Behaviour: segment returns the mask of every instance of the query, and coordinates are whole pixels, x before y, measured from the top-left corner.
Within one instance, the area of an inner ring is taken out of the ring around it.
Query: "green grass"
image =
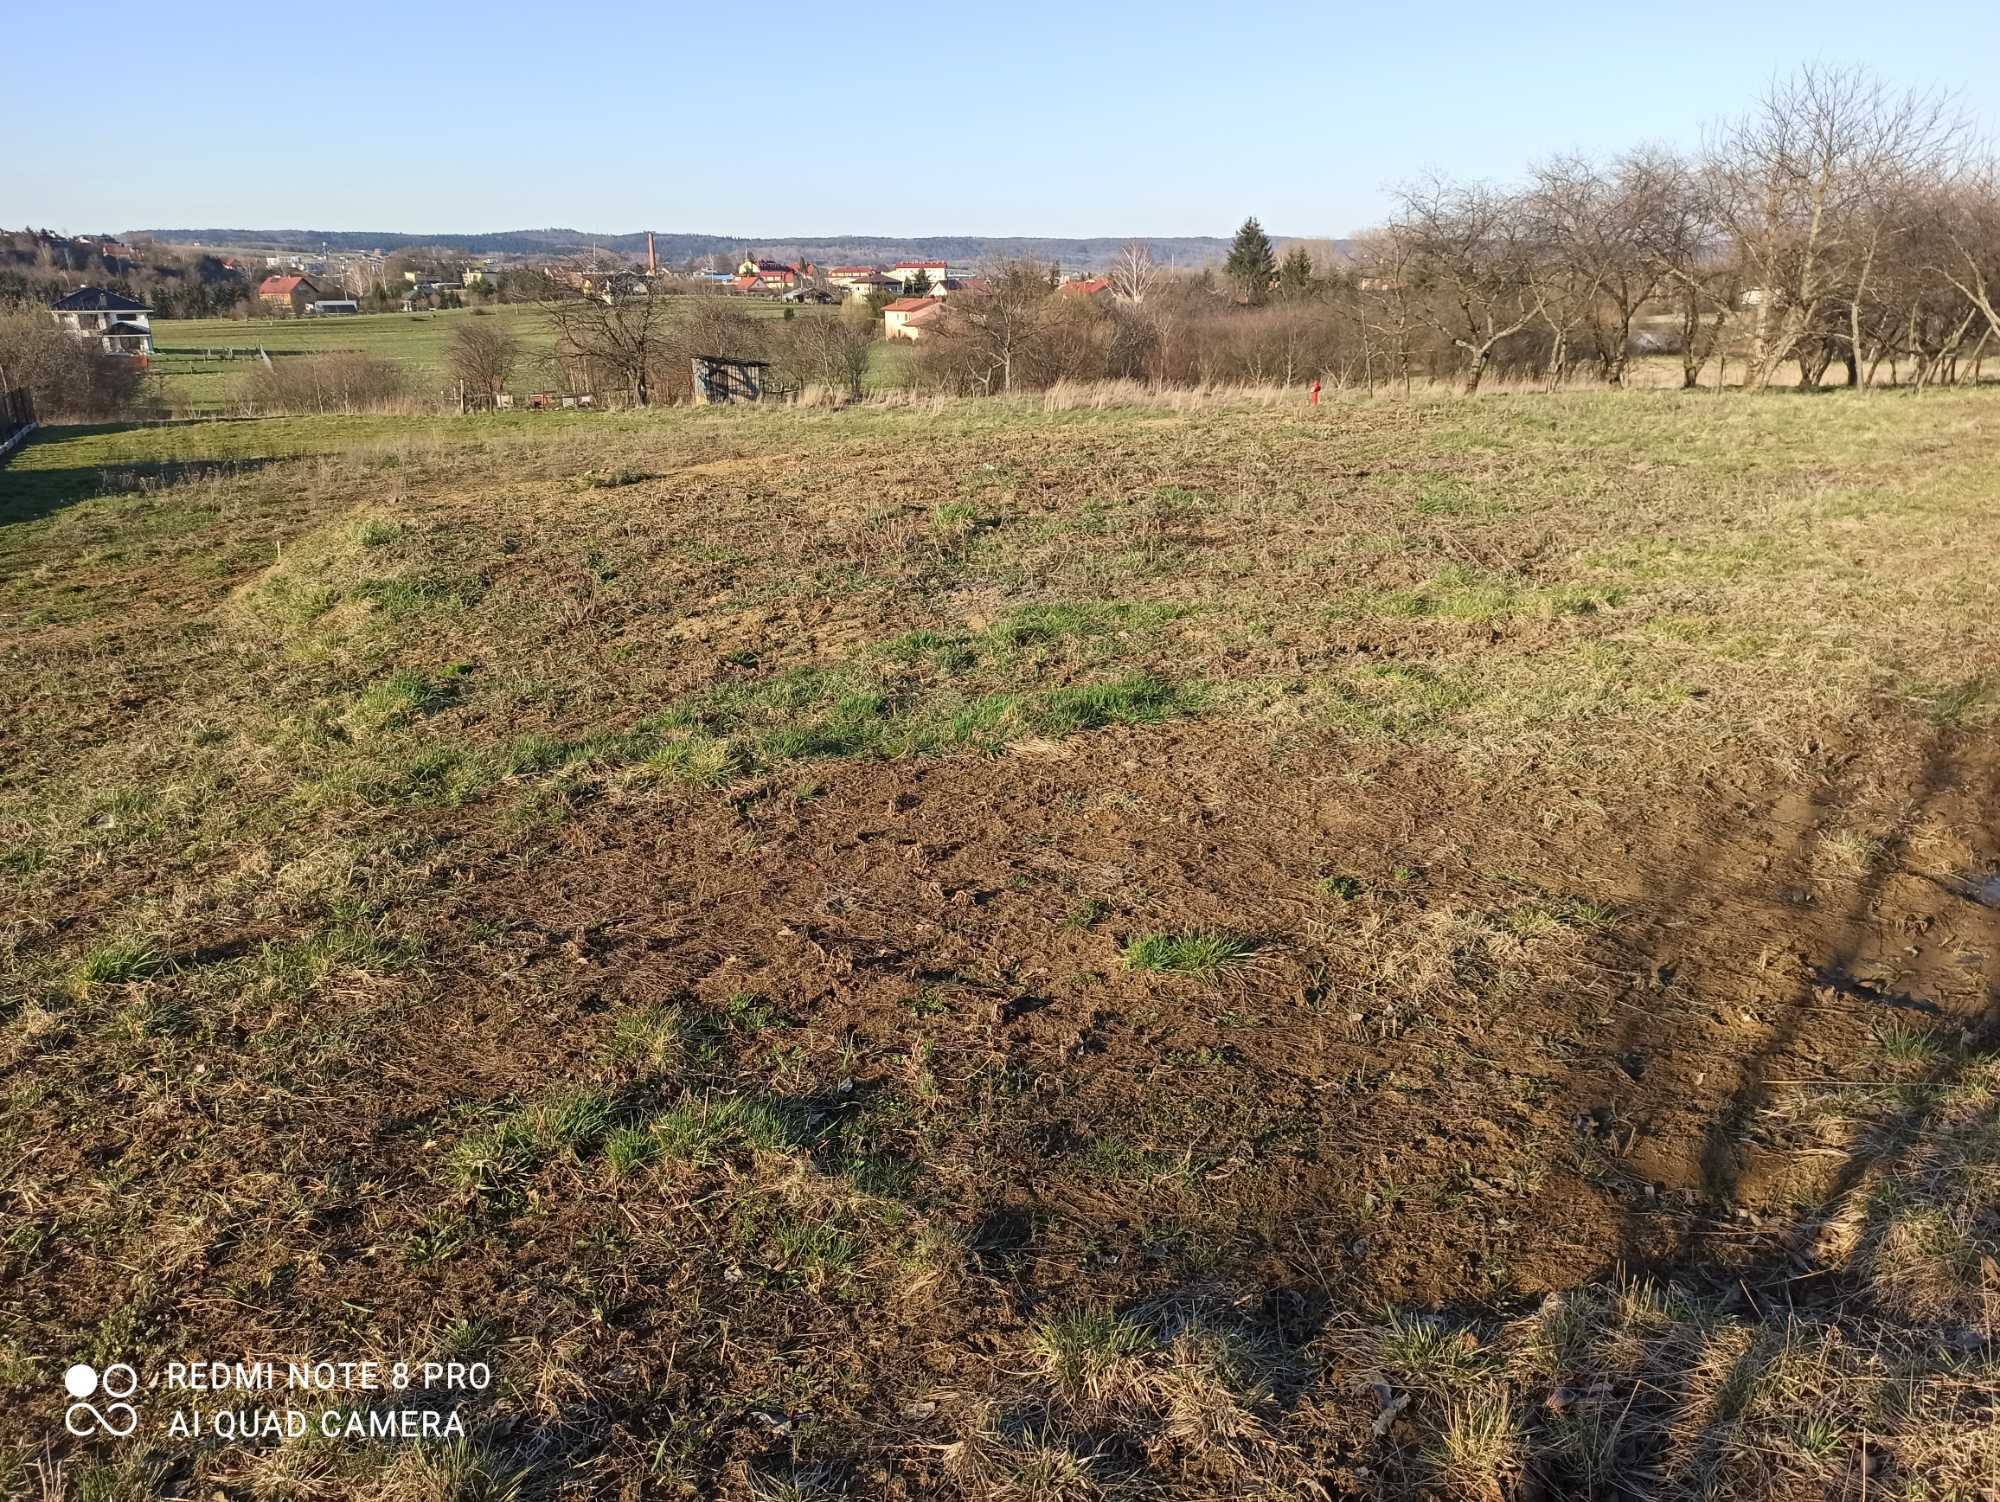
[[[1032,1332],[1030,1349],[1055,1387],[1069,1397],[1101,1396],[1108,1379],[1121,1361],[1147,1349],[1154,1342],[1151,1334],[1142,1324],[1108,1309],[1087,1307],[1063,1311],[1039,1321]]]
[[[796,1126],[768,1102],[739,1096],[705,1097],[687,1100],[651,1118],[647,1127],[665,1157],[698,1167],[709,1166],[732,1153],[744,1150],[778,1153],[789,1151],[800,1142]]]
[[[145,938],[110,940],[89,950],[76,967],[75,976],[81,985],[117,985],[145,978],[161,970],[167,964],[167,956],[155,941]]]
[[[1241,968],[1257,947],[1248,939],[1223,933],[1198,931],[1186,933],[1147,933],[1134,936],[1124,947],[1123,958],[1127,968],[1207,979]]]
[[[531,304],[498,304],[481,307],[413,313],[391,312],[320,318],[166,319],[155,320],[153,371],[157,389],[174,411],[197,413],[224,411],[236,400],[245,377],[256,367],[255,351],[261,347],[274,361],[312,353],[355,352],[401,364],[421,390],[442,393],[447,381],[447,355],[453,330],[469,321],[507,331],[520,343],[523,358],[510,385],[518,394],[553,388],[558,384],[546,364],[554,349],[554,338],[540,310]],[[731,309],[758,318],[783,319],[785,307],[763,299],[733,300]],[[798,309],[798,316],[821,316],[818,310]]]
[[[520,1182],[558,1152],[578,1153],[602,1143],[615,1125],[613,1101],[601,1091],[584,1088],[560,1091],[507,1114],[490,1125],[465,1135],[451,1150],[444,1165],[449,1182],[489,1199],[504,1202]]]
[[[518,438],[540,443],[580,423],[614,427],[624,420],[611,414],[571,413],[483,413],[473,429],[456,416],[310,416],[227,420],[211,418],[157,423],[105,423],[45,428],[6,461],[0,493],[0,525],[32,520],[73,501],[96,496],[122,496],[127,521],[209,529],[218,518],[168,506],[162,487],[176,487],[175,501],[185,500],[189,483],[244,481],[277,462],[338,454],[369,458],[382,470],[404,468],[405,456],[439,443]],[[0,536],[0,552],[18,540]]]
[[[246,375],[255,368],[254,350],[261,347],[275,360],[302,354],[338,351],[362,353],[403,364],[419,382],[442,386],[451,331],[462,323],[475,319],[513,334],[530,358],[548,355],[554,343],[536,309],[528,305],[503,306],[409,314],[398,312],[323,318],[159,320],[154,323],[154,369],[163,397],[177,409],[197,411],[219,411],[233,402]],[[530,390],[548,383],[530,381],[531,370],[523,369],[519,389]],[[233,360],[221,356],[226,348],[239,352]]]

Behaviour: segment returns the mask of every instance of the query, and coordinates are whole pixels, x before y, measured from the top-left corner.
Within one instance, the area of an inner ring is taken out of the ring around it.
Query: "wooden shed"
[[[768,362],[715,355],[697,355],[692,360],[694,400],[696,404],[724,404],[739,401],[760,401],[770,387]]]

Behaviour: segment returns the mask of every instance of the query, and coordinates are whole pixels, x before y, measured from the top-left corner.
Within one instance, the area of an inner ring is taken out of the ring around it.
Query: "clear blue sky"
[[[0,223],[82,232],[196,225],[466,232],[555,225],[609,233],[651,228],[773,238],[841,233],[1102,235],[1227,233],[1249,212],[1281,235],[1341,235],[1380,218],[1385,188],[1431,167],[1502,180],[1551,150],[1697,141],[1703,123],[1742,107],[1771,72],[1809,59],[1865,63],[1896,84],[1955,89],[1986,132],[2000,130],[2000,28],[1989,0],[1682,3],[1662,6],[1439,0],[1426,4],[1042,3],[647,5],[360,3],[251,11],[189,11],[110,0],[83,9],[23,0],[6,23],[7,83],[0,91]]]

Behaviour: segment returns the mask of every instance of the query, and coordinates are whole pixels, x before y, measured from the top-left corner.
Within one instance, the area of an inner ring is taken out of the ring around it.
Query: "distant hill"
[[[1066,270],[1108,267],[1128,237],[1057,238],[954,235],[903,237],[852,235],[759,237],[656,231],[657,253],[663,262],[677,264],[694,257],[750,251],[785,258],[808,258],[825,263],[890,263],[904,259],[944,260],[967,268],[994,259],[1021,258],[1060,263]],[[439,246],[469,255],[564,256],[597,249],[634,260],[645,256],[645,232],[599,236],[564,228],[516,230],[481,234],[362,232],[279,229],[133,229],[127,237],[148,237],[162,243],[270,251],[338,250],[387,252],[414,246]],[[1219,262],[1228,252],[1228,237],[1143,237],[1158,262],[1193,267]]]

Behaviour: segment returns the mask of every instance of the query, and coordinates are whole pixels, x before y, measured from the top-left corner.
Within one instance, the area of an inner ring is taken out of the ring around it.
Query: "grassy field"
[[[490,319],[515,334],[526,357],[515,386],[525,392],[549,384],[536,362],[553,350],[553,340],[539,311],[531,305],[514,304],[430,312],[365,314],[324,318],[156,320],[154,369],[160,396],[171,410],[198,413],[222,412],[234,404],[259,346],[274,357],[329,351],[359,352],[405,364],[424,385],[442,385],[450,333],[468,319]],[[737,307],[755,317],[782,318],[786,307],[772,300],[742,299]]]
[[[546,354],[554,345],[534,307],[510,305],[478,310],[368,314],[330,318],[158,320],[155,324],[155,369],[162,398],[175,410],[220,411],[232,405],[248,372],[254,368],[254,350],[260,346],[274,357],[331,351],[360,352],[405,364],[425,380],[442,382],[450,331],[459,323],[472,318],[490,318],[516,335],[530,355]]]
[[[1991,393],[1734,397],[1629,392],[1301,405],[1009,403],[200,423],[47,430],[0,471],[0,1393],[0,1490],[29,1497],[206,1498],[1977,1498],[2000,1486],[2000,572],[2000,431]],[[214,1415],[253,1400],[158,1387],[170,1360],[485,1362],[492,1385],[300,1396],[306,1436],[218,1437]],[[132,1440],[65,1434],[64,1369],[129,1361],[147,1382]],[[449,1412],[463,1436],[323,1439],[323,1411]]]

